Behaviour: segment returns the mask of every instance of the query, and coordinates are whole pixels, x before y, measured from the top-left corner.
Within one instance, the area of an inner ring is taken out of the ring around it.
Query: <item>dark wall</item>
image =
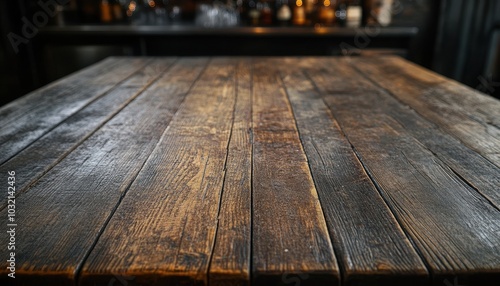
[[[498,70],[498,66],[493,65],[499,58],[493,54],[498,49],[500,30],[500,1],[496,0],[443,0],[441,7],[433,69],[442,74],[485,92],[499,96],[500,87],[495,69]]]
[[[33,42],[30,41],[26,44],[19,45],[17,53],[9,40],[9,34],[14,33],[17,35],[22,35],[22,18],[26,16],[26,8],[23,4],[23,1],[0,1],[0,31],[1,35],[0,42],[0,105],[7,103],[24,94],[34,89],[40,84],[37,76],[35,59],[33,47]]]
[[[432,67],[434,51],[440,8],[440,0],[397,0],[395,6],[395,10],[393,13],[391,26],[406,27],[417,27],[419,31],[415,38],[412,41],[407,58],[412,61],[428,68]]]

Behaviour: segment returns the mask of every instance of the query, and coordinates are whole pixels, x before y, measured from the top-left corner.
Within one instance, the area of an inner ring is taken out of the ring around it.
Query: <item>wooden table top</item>
[[[0,163],[3,229],[0,233],[1,285],[270,285],[500,285],[500,101],[396,57],[366,58],[307,57],[303,58],[110,58],[36,91],[0,109]]]

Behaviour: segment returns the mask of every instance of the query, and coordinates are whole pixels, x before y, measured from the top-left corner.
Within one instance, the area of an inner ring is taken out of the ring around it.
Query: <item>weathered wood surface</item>
[[[233,122],[236,97],[236,66],[234,60],[214,59],[189,93],[144,168],[130,188],[84,266],[82,272],[82,285],[108,282],[112,277],[110,273],[126,273],[136,277],[130,284],[135,285],[153,284],[158,285],[201,285],[207,282],[207,273],[216,233],[221,192],[225,176],[227,151]],[[112,255],[115,253],[126,253],[126,255]]]
[[[251,219],[251,206],[252,150],[252,78],[253,70],[249,59],[239,61],[236,73],[236,99],[233,123],[226,161],[226,171],[219,212],[217,233],[215,239],[215,243],[212,255],[209,276],[210,285],[250,285]]]
[[[110,59],[38,90],[0,109],[0,144],[2,148],[0,155],[0,163],[4,162],[55,127],[64,120],[95,100],[104,95],[120,82],[126,79],[146,64],[144,60],[122,58],[114,60]]]
[[[337,285],[340,277],[337,264],[318,197],[298,134],[292,110],[278,72],[264,60],[258,60],[255,66],[253,81],[253,188],[253,258],[253,278],[256,285],[285,285],[293,282],[292,278],[300,278],[300,285]]]
[[[69,285],[75,281],[78,272],[100,234],[130,185],[155,147],[161,135],[206,61],[202,60],[191,62],[181,62],[164,75],[161,81],[156,83],[109,121],[39,180],[17,200],[17,223],[20,227],[17,239],[17,272],[16,285],[31,285],[42,283],[49,285]],[[1,271],[0,282],[5,281],[7,276],[5,267]],[[0,241],[8,241],[7,233],[3,231],[0,235]],[[7,208],[1,214],[7,218]]]
[[[343,135],[336,121],[328,109],[311,79],[301,70],[283,69],[282,74],[290,100],[294,109],[298,127],[314,178],[335,248],[342,260],[344,281],[348,284],[355,283],[370,285],[402,285],[421,284],[427,280],[428,274],[424,264],[398,224],[396,220],[361,165],[349,143]],[[309,63],[313,66],[317,62],[310,59]]]
[[[389,104],[396,99],[388,96],[369,81],[359,77],[359,73],[345,61],[339,59],[335,64],[321,65],[326,69],[321,73],[312,73],[319,88],[325,94],[324,99],[369,173],[401,224],[414,242],[428,265],[433,276],[434,283],[438,285],[447,279],[457,277],[466,284],[477,283],[478,276],[486,278],[480,283],[496,283],[493,279],[499,279],[498,267],[500,263],[500,215],[499,210],[455,173],[420,142],[398,119],[408,115],[407,121],[419,121],[418,117],[404,112],[405,106],[397,106]],[[327,79],[328,72],[339,76]],[[492,175],[499,174],[495,166],[490,166],[491,170],[496,170]],[[431,130],[435,134],[439,134],[440,130]]]
[[[296,58],[111,58],[52,84],[0,109],[0,179],[5,184],[0,213],[7,225],[7,171],[16,171],[16,279],[9,278],[7,266],[0,269],[0,285],[371,285],[497,285],[500,281],[500,131],[500,102],[396,57],[352,59],[302,57]],[[0,233],[2,262],[9,258],[7,226]]]
[[[361,61],[357,60],[353,61],[360,71],[386,90],[390,91],[394,97],[409,106],[421,115],[439,126],[443,130],[456,137],[469,147],[490,160],[500,167],[500,102],[491,98],[470,90],[449,80],[444,79],[422,71],[422,67],[417,69],[414,65],[402,63],[402,59],[387,57],[384,62],[368,60]]]
[[[83,142],[104,124],[116,115],[142,92],[167,69],[174,59],[160,59],[152,61],[114,89],[62,122],[36,141],[20,152],[14,157],[0,166],[0,174],[6,173],[10,170],[16,170],[17,192],[18,197],[30,184],[34,182]],[[7,193],[3,193],[4,198],[6,203]]]

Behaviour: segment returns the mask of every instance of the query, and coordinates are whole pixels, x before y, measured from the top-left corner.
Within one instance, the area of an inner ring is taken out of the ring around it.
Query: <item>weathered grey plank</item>
[[[400,223],[415,243],[430,269],[435,285],[442,285],[445,278],[452,282],[455,277],[465,284],[484,285],[495,285],[500,277],[500,211],[463,181],[446,165],[412,136],[400,123],[391,116],[390,108],[386,105],[379,89],[370,82],[357,76],[353,77],[356,72],[342,60],[332,60],[322,65],[329,73],[338,75],[336,80],[323,74],[317,74],[313,79],[323,93],[323,97],[365,166]]]
[[[383,102],[385,107],[385,112],[389,113],[391,117],[395,119],[423,145],[432,152],[444,162],[456,173],[482,194],[493,204],[500,209],[500,191],[500,168],[489,161],[479,154],[463,144],[461,141],[444,131],[440,126],[428,121],[412,109],[403,107],[399,101],[387,93],[377,90],[375,92],[378,96],[371,97],[363,99],[365,104],[374,108],[378,103]],[[374,86],[369,80],[358,80],[356,83],[356,89],[360,92],[374,93]],[[334,79],[318,76],[317,81],[331,82],[331,84],[341,87],[339,90],[345,90],[349,84],[354,84],[353,81],[348,82],[338,79]],[[343,72],[348,78],[358,77],[359,73],[352,69],[348,69]],[[434,76],[426,81],[434,80]],[[420,77],[425,76],[425,74],[420,74]]]
[[[411,107],[424,117],[433,122],[442,129],[459,139],[470,148],[476,151],[498,166],[500,166],[500,112],[500,102],[487,96],[472,92],[464,88],[459,88],[449,80],[439,79],[410,64],[403,64],[401,60],[393,58],[384,58],[384,60],[373,61],[367,60],[362,61],[354,60],[353,64],[357,66],[361,72],[373,80],[379,85],[393,94],[397,99]],[[421,78],[425,76],[425,80]]]
[[[214,249],[212,255],[209,272],[209,284],[215,286],[228,285],[250,285],[251,217],[251,180],[252,158],[252,116],[251,109],[252,105],[251,82],[252,75],[251,60],[243,59],[239,63],[236,73],[236,91],[237,95],[234,116],[234,121],[231,134],[227,158],[225,177],[218,220],[218,226]]]
[[[155,80],[175,61],[172,57],[167,59],[156,59],[148,64],[127,80],[118,85],[117,87],[71,116],[45,135],[23,150],[10,160],[0,166],[0,173],[3,177],[9,170],[15,170],[17,174],[16,179],[17,197],[28,187],[90,136],[100,127],[112,118],[149,86]],[[6,201],[2,201],[2,205],[5,206],[8,193],[1,194]]]
[[[354,152],[310,79],[301,70],[283,61],[280,65],[282,75],[295,115],[301,140],[305,150],[328,226],[342,270],[343,285],[425,285],[430,279],[424,264],[359,162]],[[316,60],[306,59],[300,62],[313,67],[318,64]],[[311,72],[310,77],[315,78],[318,74]]]
[[[252,243],[253,247],[252,262],[253,281],[254,285],[286,285],[296,281],[303,285],[339,285],[339,271],[318,197],[297,131],[290,104],[287,99],[278,71],[263,58],[256,63],[253,79],[253,178],[253,217],[252,221],[253,233]]]
[[[75,113],[110,90],[120,82],[124,80],[143,67],[147,62],[143,59],[119,58],[110,60],[91,68],[33,92],[23,98],[8,105],[0,111],[2,115],[0,119],[0,145],[2,149],[0,156],[0,163],[3,163],[10,158],[55,127],[67,118]]]
[[[202,285],[207,283],[209,263],[214,244],[220,199],[225,171],[225,165],[236,98],[235,79],[235,64],[232,60],[214,59],[188,96],[173,119],[154,152],[132,185],[88,259],[83,269],[81,279],[82,285],[92,285],[109,281],[111,273],[123,273],[136,278],[128,285]],[[127,253],[128,255],[113,255],[116,253]]]
[[[147,90],[95,133],[44,176],[17,201],[18,247],[16,257],[17,261],[16,282],[20,285],[74,285],[76,276],[81,266],[107,221],[131,183],[135,178],[160,138],[191,86],[206,64],[206,60],[182,60],[162,77],[162,82],[154,85]],[[6,268],[0,270],[0,284],[7,282]],[[1,232],[0,241],[7,241],[7,232]],[[2,248],[0,255],[7,257],[7,249]],[[6,218],[6,209],[0,212]]]

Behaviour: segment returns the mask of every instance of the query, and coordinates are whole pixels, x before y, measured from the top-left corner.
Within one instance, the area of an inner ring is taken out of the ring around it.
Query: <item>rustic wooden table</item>
[[[1,285],[219,285],[500,285],[500,102],[396,57],[372,58],[305,58],[110,58],[30,94],[0,109],[0,163],[3,229],[0,233]]]

